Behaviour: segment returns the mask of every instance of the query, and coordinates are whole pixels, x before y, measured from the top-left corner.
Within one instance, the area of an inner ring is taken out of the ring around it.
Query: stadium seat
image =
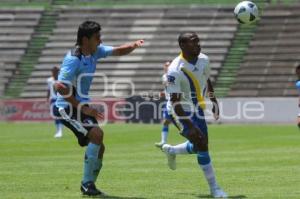
[[[129,41],[133,41],[141,38],[145,39],[145,45],[130,55],[122,57],[111,57],[101,60],[101,64],[97,65],[97,73],[104,73],[108,78],[110,84],[118,83],[118,92],[127,95],[130,91],[130,86],[127,82],[134,82],[136,92],[150,91],[157,92],[161,91],[163,87],[161,82],[162,68],[163,63],[176,57],[180,51],[177,41],[178,34],[183,31],[196,31],[201,39],[202,51],[210,56],[212,72],[212,80],[215,81],[230,46],[235,33],[237,29],[237,22],[232,16],[232,11],[231,7],[196,7],[180,9],[174,8],[166,8],[154,7],[141,9],[135,8],[107,8],[103,9],[97,8],[60,8],[56,26],[46,45],[24,90],[21,96],[26,97],[36,96],[41,97],[46,97],[45,85],[47,77],[50,76],[50,69],[55,65],[59,66],[66,52],[75,46],[76,34],[79,23],[87,19],[94,20],[100,23],[102,27],[102,39],[104,44],[116,46]],[[98,92],[103,91],[103,82],[100,78],[99,82],[95,81],[90,92]],[[108,97],[113,96],[111,86],[108,86]],[[79,10],[81,14],[78,15]]]
[[[25,53],[26,49],[34,31],[34,29],[38,24],[39,20],[44,9],[40,8],[33,8],[35,9],[27,8],[1,8],[0,11],[0,59],[2,63],[1,69],[2,69],[1,73],[2,75],[1,80],[1,84],[0,93],[4,90],[10,81],[12,77],[17,71],[17,66],[20,62],[22,57]],[[3,76],[5,78],[3,81]]]
[[[296,87],[295,89],[294,82],[296,81],[295,68],[300,62],[300,58],[299,54],[300,50],[300,43],[299,39],[300,33],[300,22],[298,10],[300,6],[297,4],[292,6],[274,5],[270,5],[266,7],[259,22],[254,36],[253,37],[248,50],[241,64],[235,80],[228,95],[231,97],[252,96],[258,97],[291,96],[297,96]]]

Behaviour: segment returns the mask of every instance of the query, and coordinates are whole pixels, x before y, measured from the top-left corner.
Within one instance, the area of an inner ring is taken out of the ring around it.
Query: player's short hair
[[[296,67],[296,71],[300,70],[300,64]]]
[[[197,36],[196,32],[183,32],[185,33],[181,33],[178,38],[178,42],[180,47],[181,45],[182,44],[188,41],[191,37],[196,36]]]
[[[54,71],[59,71],[61,69],[57,66],[53,66],[51,70]]]
[[[84,37],[91,38],[94,33],[98,33],[101,29],[101,27],[99,23],[92,21],[86,21],[79,25],[79,27],[77,33],[77,38],[76,45],[81,45],[82,43],[82,38]]]

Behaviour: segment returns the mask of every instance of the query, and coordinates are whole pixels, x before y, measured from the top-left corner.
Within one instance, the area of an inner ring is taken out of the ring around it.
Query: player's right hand
[[[87,106],[83,106],[81,110],[83,113],[89,116],[95,117],[97,120],[101,120],[105,118],[104,117],[103,114],[98,111],[98,110]]]
[[[134,42],[134,48],[136,48],[140,47],[144,44],[144,40],[142,39],[140,40],[138,40]]]

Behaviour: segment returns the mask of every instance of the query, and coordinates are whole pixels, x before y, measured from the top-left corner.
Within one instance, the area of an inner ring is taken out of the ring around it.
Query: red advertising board
[[[50,113],[50,106],[49,102],[48,102],[43,99],[16,99],[14,100],[0,100],[0,120],[5,121],[46,121],[53,120]],[[116,99],[110,98],[112,99],[107,99],[95,100],[91,103],[99,104],[106,107],[104,109],[105,113],[106,121],[120,121],[119,117],[115,117],[119,114],[114,112],[113,108],[115,103],[121,103],[125,100],[121,99]]]

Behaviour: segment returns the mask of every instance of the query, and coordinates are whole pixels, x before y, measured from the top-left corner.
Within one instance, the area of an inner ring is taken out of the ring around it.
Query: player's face
[[[88,44],[89,42],[89,47],[91,54],[95,53],[97,49],[97,46],[100,45],[101,41],[101,35],[99,31],[98,33],[94,33],[91,38],[90,37]]]
[[[184,49],[183,49],[185,53],[190,55],[191,56],[196,57],[200,54],[201,50],[200,41],[199,37],[197,35],[193,35],[188,39],[189,40],[185,42]]]

